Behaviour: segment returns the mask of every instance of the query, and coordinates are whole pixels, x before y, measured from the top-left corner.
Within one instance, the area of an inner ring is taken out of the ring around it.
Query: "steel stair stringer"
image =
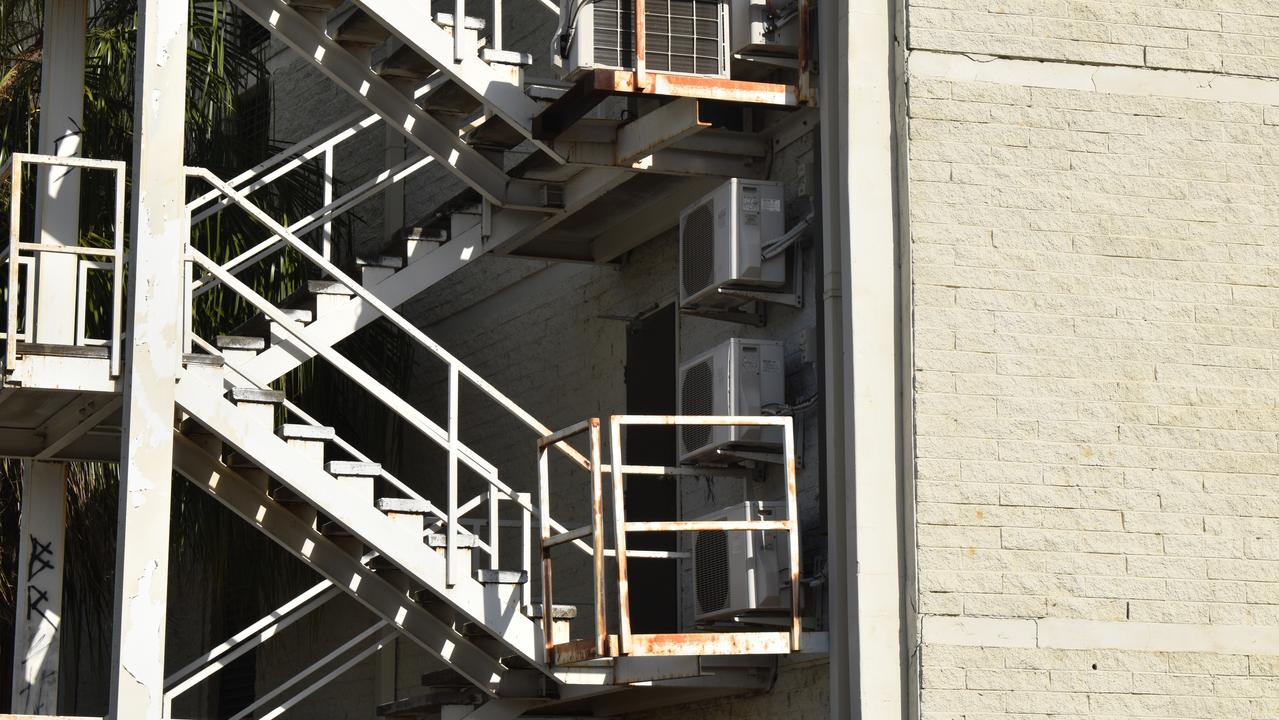
[[[272,500],[236,472],[208,454],[190,439],[175,430],[174,439],[174,458],[175,470],[321,574],[377,615],[395,625],[405,636],[450,665],[478,687],[491,695],[498,694],[505,669],[496,659],[482,651],[445,622],[431,615],[353,556]]]
[[[540,658],[541,639],[538,625],[521,612],[518,601],[502,601],[473,578],[461,577],[451,588],[445,585],[446,570],[444,558],[431,551],[423,542],[415,543],[373,506],[353,502],[338,481],[282,440],[247,421],[234,405],[220,396],[222,391],[187,375],[176,385],[176,404],[231,447],[306,500],[407,575],[414,582],[445,601],[458,614],[478,624],[509,649],[511,654],[548,673]],[[259,492],[247,514],[256,523],[258,508],[266,508],[272,502]],[[353,578],[333,578],[342,587]],[[324,537],[309,529],[308,540]]]
[[[369,109],[383,117],[389,127],[397,128],[412,142],[445,166],[451,168],[457,176],[490,201],[500,206],[540,207],[541,184],[509,178],[505,172],[416,103],[411,96],[401,92],[282,0],[235,0],[238,6]]]

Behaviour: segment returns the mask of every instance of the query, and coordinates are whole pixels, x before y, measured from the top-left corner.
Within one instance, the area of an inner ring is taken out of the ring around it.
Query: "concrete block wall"
[[[1273,3],[1263,0],[1004,0],[910,0],[910,36],[912,48],[1089,63],[1203,71],[1267,77],[1279,77],[1279,17]]]
[[[1273,3],[976,3],[910,2],[908,149],[918,606],[921,614],[920,715],[927,719],[1088,717],[1273,718],[1279,691],[1271,672],[1279,652],[1275,499],[1279,496],[1276,411],[1279,281],[1274,269],[1279,227],[1279,97],[1274,82],[1246,75],[1275,75],[1273,30],[1279,11]],[[1008,59],[973,58],[961,52],[997,54]]]

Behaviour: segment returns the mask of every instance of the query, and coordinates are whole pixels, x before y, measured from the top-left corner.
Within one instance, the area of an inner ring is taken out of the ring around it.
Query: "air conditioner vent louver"
[[[717,0],[651,0],[646,3],[646,62],[652,70],[694,74],[717,74],[721,72],[722,52],[721,3]]]
[[[714,283],[714,250],[713,203],[707,202],[689,212],[681,229],[681,245],[682,279],[685,296],[691,296]]]
[[[594,49],[596,62],[602,65],[621,67],[632,67],[634,54],[633,35],[632,29],[634,16],[632,0],[598,0],[592,4],[594,16]]]
[[[728,540],[726,531],[703,531],[696,534],[694,551],[697,558],[695,584],[698,616],[727,608],[729,604]]]
[[[686,415],[709,415],[714,414],[713,362],[709,359],[687,369],[681,389],[680,413]],[[680,427],[684,449],[702,448],[710,442],[713,428],[709,426],[684,425]]]

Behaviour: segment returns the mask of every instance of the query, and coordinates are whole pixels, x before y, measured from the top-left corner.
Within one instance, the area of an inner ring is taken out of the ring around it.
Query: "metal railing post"
[[[14,370],[16,365],[16,346],[19,338],[18,325],[18,284],[20,257],[19,249],[21,221],[20,213],[21,203],[22,157],[14,156],[12,166],[10,212],[10,239],[8,251],[7,307],[6,332],[5,369],[10,372]]]
[[[591,418],[589,431],[591,474],[593,560],[595,610],[594,614],[595,646],[596,654],[601,657],[606,655],[607,630],[605,584],[606,580],[603,483],[602,478],[601,428],[599,418]]]
[[[521,555],[522,569],[527,580],[521,587],[521,602],[526,611],[531,607],[532,557],[532,515],[528,508],[531,504],[531,493],[518,493],[518,499],[522,510],[521,539]]]
[[[783,427],[783,442],[785,469],[787,515],[791,592],[791,650],[797,652],[801,650],[801,599],[799,554],[800,544],[797,502],[797,474],[793,430],[793,418],[785,417]]]
[[[618,421],[618,416],[611,416],[610,421],[610,455],[614,511],[614,547],[616,565],[619,615],[618,620],[618,655],[626,655],[629,649],[631,630],[628,573],[626,551],[626,526],[624,502],[624,489],[621,441],[621,425]]]
[[[547,544],[550,534],[550,517],[549,466],[548,447],[539,444],[538,451],[539,525],[541,565],[542,620],[544,636],[544,655],[543,662],[548,665],[554,662],[553,652],[552,583],[553,572],[551,554],[551,549]]]
[[[334,195],[334,146],[330,145],[325,149],[323,164],[323,207],[327,208],[333,203]],[[332,261],[332,252],[333,224],[331,218],[323,224],[321,232],[321,253],[325,260]]]
[[[448,375],[448,414],[447,418],[448,464],[447,512],[448,518],[446,529],[446,584],[451,587],[458,583],[458,564],[456,558],[458,526],[458,479],[459,377],[458,369],[455,363],[450,363]]]
[[[488,508],[489,540],[489,567],[494,570],[499,569],[499,528],[500,518],[499,507],[500,497],[495,488],[490,487],[487,492]]]
[[[454,5],[453,45],[454,47],[454,62],[461,63],[463,59],[463,43],[462,38],[464,33],[465,17],[465,0],[455,0]]]

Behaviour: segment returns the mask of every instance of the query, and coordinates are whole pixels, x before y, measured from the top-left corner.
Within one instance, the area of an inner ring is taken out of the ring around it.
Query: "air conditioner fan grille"
[[[698,532],[695,537],[694,548],[696,571],[695,583],[698,614],[704,614],[726,609],[729,604],[729,581],[727,532],[715,530]]]
[[[712,364],[709,359],[686,369],[681,389],[680,413],[684,415],[714,415],[713,376]],[[696,450],[710,444],[713,428],[708,426],[684,425],[680,427],[681,437],[685,452]]]
[[[685,297],[691,296],[710,286],[714,281],[714,244],[713,203],[707,202],[690,211],[685,218],[681,231],[681,277]]]

